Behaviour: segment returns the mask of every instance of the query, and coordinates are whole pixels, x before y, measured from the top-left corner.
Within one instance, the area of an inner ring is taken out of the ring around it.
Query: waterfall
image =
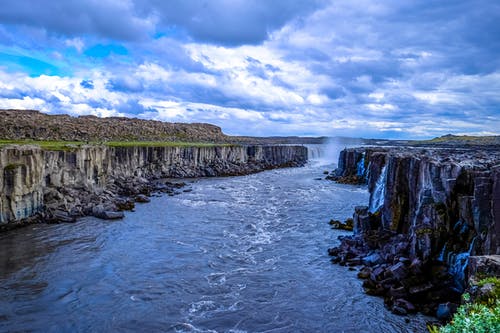
[[[456,254],[451,252],[446,256],[446,262],[449,266],[449,273],[453,276],[456,288],[462,293],[465,288],[465,272],[467,268],[469,259],[471,253],[474,248],[476,237],[474,237],[471,242],[468,251]],[[444,260],[444,253],[445,249],[443,249],[442,256]],[[441,260],[441,254],[439,259]]]
[[[357,176],[359,177],[363,177],[365,172],[365,152],[363,152],[360,160],[357,164]]]
[[[385,194],[385,187],[387,176],[387,165],[385,165],[382,169],[381,173],[376,183],[375,188],[373,192],[370,196],[370,201],[369,210],[371,213],[375,213],[384,204]]]
[[[324,145],[306,145],[308,152],[308,160],[317,160],[323,157],[325,153],[325,149]]]

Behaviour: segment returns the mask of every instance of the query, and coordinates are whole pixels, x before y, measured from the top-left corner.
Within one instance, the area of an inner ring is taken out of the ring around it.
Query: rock
[[[382,257],[381,257],[379,253],[374,253],[370,255],[362,258],[362,260],[363,264],[372,266],[383,263],[384,261]]]
[[[382,279],[384,275],[385,270],[383,267],[379,266],[373,269],[371,275],[370,274],[370,279],[374,281],[378,281],[382,280]]]
[[[142,203],[147,203],[151,201],[146,195],[142,194],[139,194],[135,196],[135,199],[134,197],[135,202]]]
[[[358,272],[357,277],[361,279],[366,279],[370,277],[372,271],[370,267],[367,267],[365,266]]]
[[[59,210],[56,210],[53,215],[55,220],[58,222],[70,223],[74,223],[76,222],[76,218],[73,216],[72,216],[67,212]]]
[[[441,320],[447,320],[451,319],[451,318],[456,311],[458,307],[458,305],[453,303],[447,302],[448,303],[439,304],[437,308],[436,315],[437,318]]]
[[[124,210],[131,211],[135,208],[135,204],[133,200],[121,198],[122,199],[116,199],[114,202],[118,210]]]
[[[100,218],[111,220],[109,219],[120,219],[124,217],[124,213],[121,211],[104,211]]]
[[[406,313],[411,313],[416,312],[416,307],[410,302],[404,299],[400,298],[394,301],[394,306],[397,307],[404,309]]]
[[[397,315],[406,315],[409,313],[402,307],[398,306],[394,306],[392,309],[392,312]]]
[[[401,262],[399,262],[389,268],[389,270],[388,270],[395,279],[400,280],[404,279],[408,274],[408,271],[404,264]]]
[[[427,283],[415,286],[410,287],[409,289],[409,293],[412,294],[418,294],[426,292],[432,289],[434,286],[431,282],[427,282]]]
[[[392,286],[389,290],[388,295],[395,299],[400,298],[406,297],[408,293],[404,287],[396,287]]]

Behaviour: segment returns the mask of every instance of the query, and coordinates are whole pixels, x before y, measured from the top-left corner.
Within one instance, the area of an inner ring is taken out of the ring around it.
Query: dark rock
[[[453,303],[447,302],[448,303],[439,304],[437,308],[436,315],[437,318],[441,320],[447,320],[451,319],[451,318],[456,311],[458,307],[458,305]]]
[[[400,280],[404,279],[408,274],[408,271],[404,264],[402,262],[398,262],[398,263],[390,267],[389,270],[391,273],[391,274],[395,279]]]
[[[416,307],[410,302],[404,299],[400,298],[401,299],[396,299],[394,302],[394,306],[397,307],[403,308],[407,313],[411,313],[416,312]]]
[[[409,313],[402,307],[398,306],[394,306],[392,309],[392,312],[397,315],[406,315]]]
[[[120,219],[124,217],[124,213],[121,211],[103,211],[98,217],[102,219],[110,220],[115,219]]]
[[[389,290],[388,295],[395,299],[398,298],[406,297],[408,293],[404,287],[391,287]]]
[[[431,282],[427,282],[427,283],[421,285],[413,286],[409,288],[409,293],[412,294],[418,294],[426,292],[432,289],[434,286]]]
[[[67,212],[59,210],[56,210],[53,215],[55,220],[58,222],[68,223],[72,223],[76,222],[76,218],[73,216],[72,216]]]
[[[380,264],[384,261],[380,254],[378,253],[374,253],[370,255],[362,258],[363,264],[372,266],[375,265]]]
[[[379,266],[373,269],[371,275],[370,274],[370,279],[374,281],[378,281],[382,280],[383,276],[384,276],[385,270],[383,267]]]
[[[134,197],[135,202],[142,203],[147,203],[151,201],[146,195],[142,194],[139,194],[135,196],[135,199]]]
[[[131,211],[135,208],[135,204],[133,200],[129,199],[121,198],[114,201],[114,203],[118,210],[124,210]]]
[[[361,279],[365,279],[369,278],[372,272],[371,268],[365,266],[358,272],[357,276]]]

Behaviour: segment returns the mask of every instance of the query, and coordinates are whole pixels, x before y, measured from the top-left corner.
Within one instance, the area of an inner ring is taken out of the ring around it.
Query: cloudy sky
[[[93,114],[104,117],[117,115],[180,122],[207,122],[220,125],[227,134],[250,135],[340,135],[395,138],[426,138],[449,133],[462,134],[500,134],[500,0],[404,0],[371,1],[361,0],[167,0],[3,0],[0,9],[0,108],[38,109],[48,113]]]

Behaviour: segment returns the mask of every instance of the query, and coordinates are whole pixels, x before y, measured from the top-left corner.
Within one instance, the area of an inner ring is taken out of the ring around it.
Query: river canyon
[[[343,219],[352,216],[355,206],[369,203],[366,185],[344,185],[324,180],[323,170],[333,170],[333,156],[326,157],[318,146],[314,159],[304,167],[270,170],[248,176],[194,179],[189,181],[185,191],[176,196],[153,196],[150,203],[136,205],[135,212],[127,212],[123,220],[109,221],[88,217],[80,219],[75,224],[33,225],[0,234],[0,331],[71,332],[101,331],[220,332],[425,332],[426,317],[419,315],[404,317],[394,315],[384,308],[383,300],[363,294],[362,282],[348,268],[330,264],[326,249],[338,243],[337,237],[349,233],[331,229],[327,222],[330,218]]]

